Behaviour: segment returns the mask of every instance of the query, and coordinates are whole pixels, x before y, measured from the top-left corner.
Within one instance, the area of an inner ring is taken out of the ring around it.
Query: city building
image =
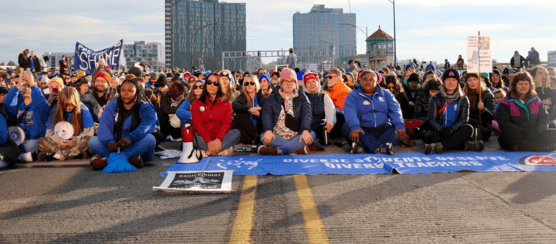
[[[333,66],[338,66],[347,65],[348,61],[356,58],[356,14],[344,13],[342,8],[327,8],[323,5],[314,5],[309,13],[300,13],[298,12],[293,15],[293,47],[298,58],[299,68],[306,68],[307,65],[317,63],[321,69],[323,61],[332,61]]]
[[[126,63],[127,69],[134,65],[133,64],[137,62],[141,62],[148,65],[154,70],[158,70],[160,68],[164,68],[165,66],[164,52],[162,44],[159,42],[153,42],[137,41],[132,44],[123,44],[123,52]]]
[[[62,56],[66,56],[66,60],[68,60],[75,57],[75,52],[45,52],[41,57],[49,56],[49,61],[47,62],[46,63],[48,67],[59,67],[59,61],[60,61]]]
[[[379,25],[379,29],[368,37],[366,40],[367,45],[366,48],[366,53],[369,57],[369,67],[372,69],[378,69],[382,68],[382,64],[387,63],[385,64],[389,65],[394,63],[394,51],[393,49],[394,45],[393,41],[394,41],[393,37],[381,30]]]
[[[190,68],[193,66],[200,68],[203,66],[207,69],[219,69],[221,65],[222,51],[246,51],[246,7],[245,3],[229,3],[223,2],[219,3],[218,0],[165,0],[165,55],[166,67]],[[238,64],[240,67],[242,62],[231,62],[231,64]],[[225,67],[232,70],[236,67]]]

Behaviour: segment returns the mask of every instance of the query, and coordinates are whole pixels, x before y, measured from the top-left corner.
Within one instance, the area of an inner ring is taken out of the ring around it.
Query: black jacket
[[[429,107],[430,99],[429,94],[422,90],[420,90],[417,96],[415,103],[415,119],[422,120],[420,121],[426,122],[429,112]]]
[[[247,106],[247,99],[244,93],[241,93],[232,103],[232,108],[234,112],[234,113],[238,114],[239,113],[248,113],[248,111],[251,107]],[[263,108],[264,105],[267,99],[268,98],[263,95],[261,90],[258,90],[260,91],[256,94],[257,98],[257,102],[259,107]]]
[[[34,67],[35,69],[34,71],[39,74],[42,72],[42,69],[40,61],[38,57],[36,56],[32,58],[34,63]],[[31,63],[30,62],[32,61],[29,61],[29,68],[31,67]]]
[[[512,56],[511,60],[510,61],[510,66],[514,67],[515,68],[521,68],[525,67],[524,64],[525,59],[524,57],[520,55],[519,58],[520,56],[520,62],[519,60],[520,66],[514,66],[514,57],[516,56]]]
[[[437,92],[431,99],[429,106],[429,113],[427,121],[430,126],[435,130],[440,131],[442,128],[442,116],[439,116],[438,112],[444,105],[443,103],[444,101],[441,95],[441,92]],[[469,118],[469,101],[467,96],[463,95],[463,97],[457,100],[458,104],[457,121],[451,128],[455,131],[468,122]]]
[[[24,69],[29,68],[30,68],[30,60],[28,56],[22,52],[22,53],[19,54],[18,59],[19,66]]]
[[[282,109],[282,105],[284,104],[284,99],[279,93],[279,89],[275,89],[272,94],[268,96],[264,105],[262,109],[261,117],[263,124],[263,132],[268,131],[268,130],[272,131],[278,120],[279,115]],[[311,107],[307,98],[304,92],[298,92],[299,96],[293,99],[293,109],[295,118],[300,118],[300,128],[299,132],[306,130],[311,131],[312,114]]]
[[[481,95],[481,100],[484,105],[484,109],[481,113],[481,122],[483,127],[486,127],[491,128],[495,113],[495,101],[494,97],[492,93],[489,89],[486,89]],[[469,113],[469,122],[472,126],[477,127],[479,123],[479,115],[477,111],[470,111]],[[470,106],[470,110],[471,110],[471,104]]]

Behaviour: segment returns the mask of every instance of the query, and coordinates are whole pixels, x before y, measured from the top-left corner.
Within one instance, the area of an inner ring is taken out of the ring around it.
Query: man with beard
[[[121,96],[108,104],[106,108],[104,116],[101,117],[97,135],[89,140],[89,147],[96,155],[92,157],[91,165],[93,169],[103,169],[107,164],[107,159],[111,152],[116,152],[120,149],[131,164],[139,168],[143,166],[143,161],[149,161],[154,155],[156,142],[155,137],[151,134],[155,127],[157,119],[156,113],[151,104],[143,100],[140,86],[135,79],[127,79],[122,83],[121,90]]]
[[[112,78],[108,73],[104,71],[99,71],[93,80],[92,89],[90,94],[87,94],[82,97],[82,101],[88,108],[92,112],[93,120],[98,123],[104,109],[107,104],[116,99],[118,95],[115,90],[111,88],[110,83]]]

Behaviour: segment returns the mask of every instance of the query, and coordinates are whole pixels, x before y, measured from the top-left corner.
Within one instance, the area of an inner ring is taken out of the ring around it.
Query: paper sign
[[[493,65],[492,63],[491,44],[491,40],[490,36],[468,36],[467,39],[467,61],[466,59],[468,73],[491,73]]]
[[[555,67],[556,69],[556,51],[549,51],[548,54],[548,65],[546,66],[551,67]]]
[[[234,170],[221,170],[217,171],[169,171],[167,176],[163,183],[158,187],[153,187],[153,190],[170,191],[184,191],[207,192],[230,192],[232,189],[232,177]]]

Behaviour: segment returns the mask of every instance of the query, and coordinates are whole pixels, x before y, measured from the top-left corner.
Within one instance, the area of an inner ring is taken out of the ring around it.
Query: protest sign
[[[208,192],[230,192],[233,172],[233,170],[220,170],[218,171],[189,171],[169,172],[163,183],[158,187],[153,187],[153,190],[170,191],[185,191]]]
[[[74,70],[78,71],[79,70],[85,71],[88,74],[92,74],[98,64],[99,59],[102,58],[106,61],[105,65],[109,66],[113,70],[119,70],[120,61],[122,54],[123,39],[111,47],[104,49],[100,51],[95,51],[91,49],[86,47],[82,44],[76,41],[76,45],[74,61]]]
[[[548,62],[547,66],[549,67],[553,67],[556,68],[556,51],[549,51],[548,54]]]
[[[467,36],[467,73],[491,73],[493,65],[492,63],[491,44],[491,40],[490,36]]]

